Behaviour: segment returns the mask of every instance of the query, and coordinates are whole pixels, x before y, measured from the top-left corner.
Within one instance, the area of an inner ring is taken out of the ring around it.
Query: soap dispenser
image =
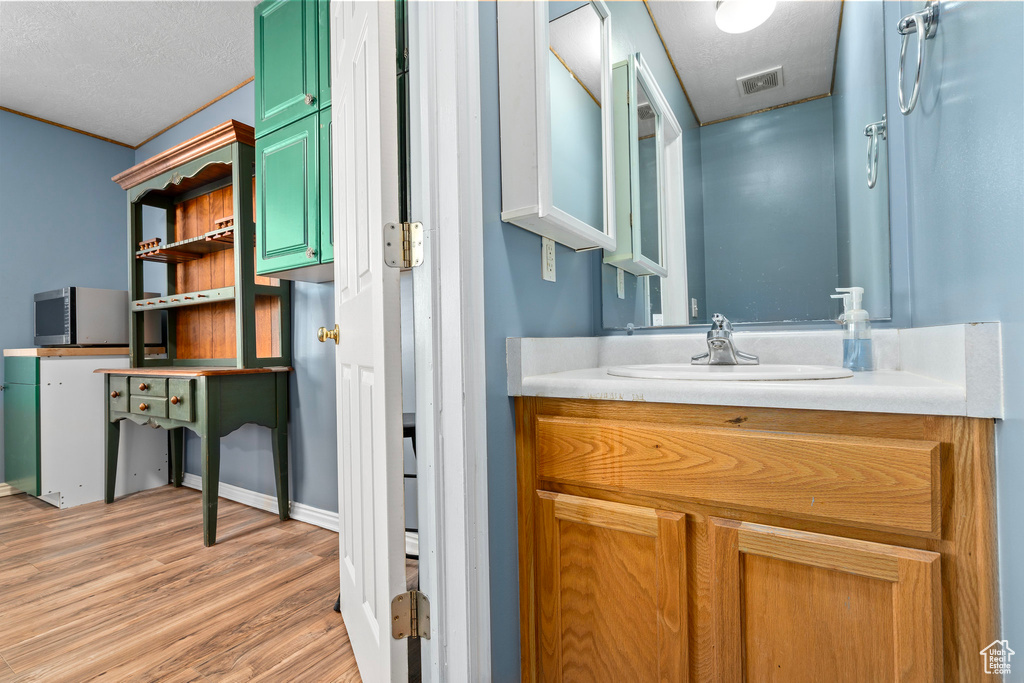
[[[868,371],[873,369],[873,360],[870,324],[868,312],[862,306],[864,289],[860,287],[836,288],[841,294],[832,295],[832,298],[842,298],[844,305],[844,311],[838,320],[844,327],[843,352],[843,366],[853,371]]]

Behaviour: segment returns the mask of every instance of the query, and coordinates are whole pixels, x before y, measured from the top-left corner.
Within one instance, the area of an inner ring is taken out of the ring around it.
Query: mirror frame
[[[643,88],[658,118],[655,136],[656,145],[659,225],[658,261],[652,260],[642,253],[642,225],[638,216],[634,216],[633,207],[639,203],[639,167],[632,162],[639,158],[638,143],[633,134],[638,128],[638,97],[628,97],[624,104],[613,92],[613,112],[615,116],[616,165],[615,169],[617,225],[617,249],[605,251],[603,262],[638,276],[655,275],[668,278],[669,272],[665,265],[668,251],[666,239],[672,230],[685,230],[685,218],[682,191],[682,129],[641,53],[637,52],[615,65],[612,69],[624,67],[628,84],[636,83]],[[618,125],[624,113],[629,123],[623,128]],[[685,249],[681,256],[685,278]]]
[[[603,205],[604,226],[593,226],[554,206],[552,184],[552,155],[550,109],[550,84],[548,72],[549,33],[548,2],[497,2],[498,32],[499,100],[502,201],[501,219],[576,250],[599,248],[612,249],[616,247],[612,107],[607,105],[611,96],[611,20],[609,10],[602,0],[589,0],[601,21],[601,98]]]

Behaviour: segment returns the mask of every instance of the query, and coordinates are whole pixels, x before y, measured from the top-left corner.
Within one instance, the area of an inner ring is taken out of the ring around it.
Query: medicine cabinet
[[[577,250],[616,247],[610,48],[611,22],[607,5],[598,0],[588,3],[498,2],[499,100],[501,136],[502,219]]]

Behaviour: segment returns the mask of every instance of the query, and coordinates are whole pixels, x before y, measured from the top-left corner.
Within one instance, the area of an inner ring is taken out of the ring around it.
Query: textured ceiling
[[[4,0],[0,2],[0,105],[5,107],[134,146],[254,75],[253,33],[253,0],[182,0],[85,2],[81,1],[30,1]]]
[[[830,93],[841,4],[840,0],[779,0],[774,12],[764,24],[746,33],[726,34],[715,25],[715,0],[653,1],[648,4],[699,120],[704,124],[722,119]],[[742,97],[736,83],[737,78],[777,67],[783,67],[783,86]]]
[[[601,58],[601,21],[595,10],[588,4],[549,22],[549,33],[550,47],[565,63],[575,76],[590,92],[597,101],[601,101],[600,80]]]

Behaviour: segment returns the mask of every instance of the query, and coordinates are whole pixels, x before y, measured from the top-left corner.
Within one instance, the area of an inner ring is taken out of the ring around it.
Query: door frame
[[[491,680],[491,670],[484,321],[483,230],[481,163],[479,12],[476,3],[409,3],[409,79],[412,217],[424,225],[424,263],[413,270],[416,373],[417,467],[419,518],[420,588],[431,602],[430,639],[421,640],[423,681]]]

